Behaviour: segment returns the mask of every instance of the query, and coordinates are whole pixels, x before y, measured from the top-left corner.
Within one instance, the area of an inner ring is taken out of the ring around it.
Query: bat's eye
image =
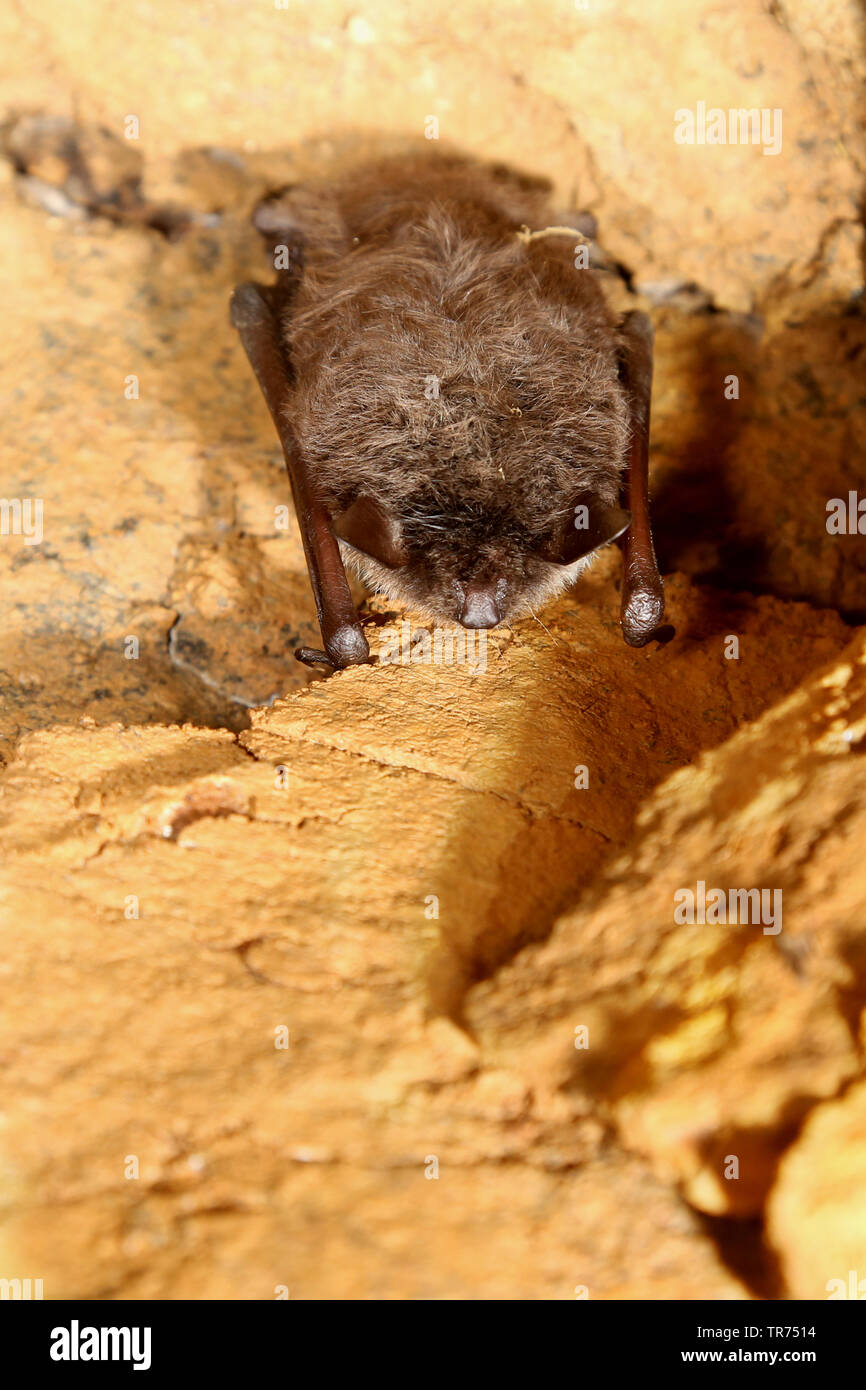
[[[371,497],[363,495],[338,517],[335,526],[336,535],[380,563],[391,568],[399,568],[408,562],[408,553],[403,541],[399,523],[391,516]]]

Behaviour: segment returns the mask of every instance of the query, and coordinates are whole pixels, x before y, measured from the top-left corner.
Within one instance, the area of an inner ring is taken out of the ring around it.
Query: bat
[[[571,585],[601,547],[619,540],[623,554],[621,625],[625,642],[638,647],[649,642],[664,616],[664,591],[653,546],[648,497],[648,457],[653,332],[647,315],[634,311],[617,320],[598,282],[599,257],[588,214],[572,214],[566,225],[549,209],[547,182],[452,155],[430,153],[382,160],[329,183],[293,186],[260,202],[252,217],[278,269],[275,285],[242,284],[232,293],[231,316],[270,411],[283,449],[321,629],[323,650],[298,649],[298,659],[339,669],[369,661],[369,647],[344,568],[349,563],[367,584],[438,622],[489,629],[531,611]]]

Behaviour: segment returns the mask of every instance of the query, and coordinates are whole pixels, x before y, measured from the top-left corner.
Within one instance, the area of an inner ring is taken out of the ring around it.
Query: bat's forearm
[[[329,514],[312,483],[285,410],[290,386],[289,371],[280,344],[279,325],[265,288],[249,283],[238,286],[231,298],[231,316],[265,398],[282,445],[322,633],[324,653],[302,649],[296,654],[308,663],[323,661],[337,668],[368,662],[369,650],[351,595],[338,543]]]
[[[654,550],[650,519],[648,491],[648,467],[650,404],[652,373],[652,327],[645,313],[634,312],[627,315],[622,328],[624,344],[621,359],[622,377],[628,393],[630,416],[630,434],[625,491],[625,504],[633,518],[623,541],[624,572],[622,591],[621,620],[624,638],[631,646],[643,646],[651,639],[664,614],[664,590]]]

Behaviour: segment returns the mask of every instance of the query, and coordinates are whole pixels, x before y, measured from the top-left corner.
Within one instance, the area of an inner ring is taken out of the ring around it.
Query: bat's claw
[[[310,666],[321,664],[331,666],[333,663],[324,650],[301,647],[294,649],[295,659],[304,664]]]
[[[370,664],[369,646],[358,623],[344,623],[325,636],[326,649],[296,648],[294,654],[296,659],[307,665],[327,665],[339,670],[354,665]]]

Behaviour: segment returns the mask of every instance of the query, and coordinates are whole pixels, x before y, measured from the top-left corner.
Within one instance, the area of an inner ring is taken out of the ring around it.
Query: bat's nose
[[[502,611],[497,600],[494,587],[486,584],[475,583],[466,585],[464,589],[464,601],[459,620],[464,627],[478,629],[495,627],[502,619]]]

